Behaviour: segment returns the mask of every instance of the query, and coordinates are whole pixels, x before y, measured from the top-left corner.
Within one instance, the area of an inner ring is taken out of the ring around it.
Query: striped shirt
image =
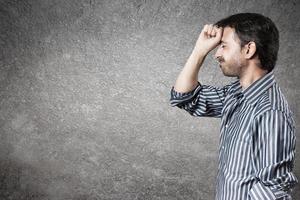
[[[298,181],[292,171],[294,162],[296,141],[295,134],[295,123],[287,102],[274,78],[273,70],[253,83],[243,91],[238,79],[223,87],[215,87],[198,83],[197,87],[191,91],[183,93],[177,92],[172,86],[171,93],[170,104],[185,110],[193,116],[202,117],[214,117],[221,118],[220,139],[216,193],[216,200],[291,200],[290,190]]]

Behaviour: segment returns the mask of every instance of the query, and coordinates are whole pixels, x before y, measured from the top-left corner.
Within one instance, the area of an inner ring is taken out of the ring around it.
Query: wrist
[[[192,52],[193,55],[199,58],[202,57],[206,57],[206,55],[210,52],[207,52],[207,51],[194,48]]]
[[[192,54],[194,57],[198,58],[202,58],[207,57],[205,56],[209,53],[206,51],[194,48]]]

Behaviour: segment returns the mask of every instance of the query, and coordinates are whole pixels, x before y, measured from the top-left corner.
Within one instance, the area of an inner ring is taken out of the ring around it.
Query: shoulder
[[[277,115],[281,115],[285,118],[292,123],[293,123],[293,115],[292,111],[291,111],[287,101],[278,84],[276,82],[262,94],[254,106],[255,111],[254,114],[254,118],[259,118],[264,116]]]

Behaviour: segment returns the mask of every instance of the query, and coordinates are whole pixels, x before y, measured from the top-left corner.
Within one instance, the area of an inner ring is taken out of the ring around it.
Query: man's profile
[[[295,132],[295,125],[292,112],[289,108],[288,103],[275,79],[273,71],[276,63],[279,46],[279,33],[274,23],[269,18],[257,13],[239,13],[223,19],[214,24],[208,24],[203,27],[192,53],[184,66],[171,90],[170,104],[185,110],[193,116],[204,117],[214,117],[221,118],[219,157],[216,191],[216,200],[284,200],[291,199],[290,191],[298,181],[293,172],[296,143]],[[238,78],[229,84],[222,87],[215,87],[198,82],[198,73],[203,62],[208,53],[218,46],[215,56],[224,75]]]

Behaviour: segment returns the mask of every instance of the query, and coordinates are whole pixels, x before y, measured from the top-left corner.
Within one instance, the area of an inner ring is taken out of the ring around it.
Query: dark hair
[[[255,42],[256,46],[256,50],[255,54],[257,54],[259,59],[261,63],[261,68],[270,72],[274,69],[276,63],[279,46],[279,33],[277,28],[271,19],[260,14],[254,13],[239,13],[230,16],[219,21],[214,24],[215,26],[220,27],[229,27],[234,28],[235,32],[239,38],[241,47],[242,47],[246,44],[251,41]]]

